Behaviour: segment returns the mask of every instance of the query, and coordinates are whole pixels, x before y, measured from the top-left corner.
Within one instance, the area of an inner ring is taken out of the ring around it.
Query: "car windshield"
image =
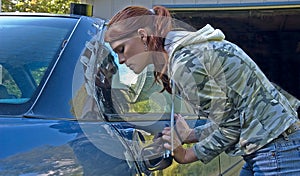
[[[75,19],[66,20],[66,18],[50,17],[9,16],[0,16],[0,103],[14,103],[16,104],[23,103],[29,100],[34,94],[42,80],[46,77],[47,70],[50,64],[56,61],[67,40],[75,25],[77,20]]]

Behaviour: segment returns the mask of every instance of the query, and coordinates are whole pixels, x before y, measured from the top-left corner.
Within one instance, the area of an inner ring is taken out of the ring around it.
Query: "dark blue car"
[[[238,175],[240,167],[243,163],[240,157],[232,157],[222,154],[211,162],[205,165],[200,162],[184,165],[180,165],[173,160],[169,152],[163,149],[160,142],[154,142],[164,127],[170,125],[170,116],[172,108],[186,116],[187,121],[191,127],[205,124],[206,120],[194,114],[188,104],[176,96],[174,101],[168,93],[159,93],[162,87],[153,83],[153,68],[150,66],[137,76],[124,66],[118,64],[117,56],[113,53],[107,44],[103,42],[106,20],[102,19],[83,16],[67,15],[0,13],[0,175],[7,176],[21,175],[23,176],[42,175],[88,175],[92,176],[107,175]]]

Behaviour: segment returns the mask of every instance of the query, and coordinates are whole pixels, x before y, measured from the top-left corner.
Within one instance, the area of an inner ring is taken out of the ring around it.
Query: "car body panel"
[[[0,150],[2,151],[0,157],[0,175],[22,175],[24,174],[35,175],[117,175],[120,173],[127,175],[132,175],[136,174],[135,166],[133,161],[130,169],[127,159],[121,158],[117,158],[108,153],[103,152],[100,147],[109,147],[114,149],[115,155],[119,156],[123,155],[126,150],[120,141],[120,137],[114,135],[118,133],[108,133],[109,129],[109,125],[94,123],[82,124],[85,129],[89,129],[89,135],[84,133],[77,121],[66,121],[37,119],[15,118],[0,118],[1,128],[0,126],[1,141]],[[99,136],[91,136],[92,131],[96,131]],[[90,142],[94,139],[101,139],[97,141]],[[94,144],[102,144],[98,146]],[[105,144],[110,146],[101,145]]]

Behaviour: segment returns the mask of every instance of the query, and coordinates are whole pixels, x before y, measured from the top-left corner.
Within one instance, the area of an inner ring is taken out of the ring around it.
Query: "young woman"
[[[129,6],[120,11],[110,19],[105,37],[105,41],[109,42],[114,51],[118,54],[120,64],[125,64],[136,73],[140,73],[148,64],[154,64],[155,68],[154,74],[157,82],[161,83],[166,91],[180,95],[190,104],[198,115],[207,117],[211,123],[191,129],[180,114],[175,115],[176,123],[175,130],[179,136],[174,135],[175,146],[173,151],[175,160],[180,163],[189,163],[199,160],[206,164],[223,151],[233,156],[242,155],[245,161],[245,165],[241,171],[241,175],[254,175],[258,174],[273,175],[279,175],[283,174],[292,175],[300,174],[300,128],[296,110],[300,104],[299,100],[293,97],[288,100],[266,77],[258,67],[244,51],[234,44],[225,40],[224,34],[219,30],[208,25],[195,32],[174,30],[172,26],[172,20],[169,12],[166,8],[159,6],[149,9],[139,6]],[[167,126],[163,131],[164,147],[171,150],[171,129]],[[190,148],[182,148],[182,143],[196,143]]]

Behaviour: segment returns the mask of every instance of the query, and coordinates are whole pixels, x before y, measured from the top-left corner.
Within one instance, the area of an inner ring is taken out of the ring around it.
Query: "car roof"
[[[0,16],[37,16],[42,17],[40,16],[51,17],[60,17],[71,18],[75,18],[79,19],[81,16],[82,15],[68,14],[60,14],[44,13],[39,13],[23,12],[2,12],[1,11]]]

